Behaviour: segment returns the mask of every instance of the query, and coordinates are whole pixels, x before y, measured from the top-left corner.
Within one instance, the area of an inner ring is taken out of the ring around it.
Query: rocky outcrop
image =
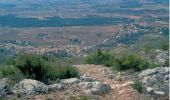
[[[111,89],[110,85],[105,84],[101,82],[94,80],[93,78],[86,74],[83,75],[79,77],[81,78],[76,78],[64,79],[63,78],[60,82],[61,85],[62,83],[63,87],[69,89],[70,87],[74,87],[76,88],[83,89],[81,90],[85,92],[85,93],[98,95],[109,92],[110,89],[111,91]],[[58,84],[57,87],[58,89]]]
[[[78,78],[72,78],[68,79],[63,79],[59,82],[62,84],[68,85],[72,85],[76,83],[77,84],[80,82]]]
[[[82,88],[85,93],[90,93],[91,94],[98,95],[109,92],[111,90],[111,86],[107,84],[97,81],[93,79],[89,76],[88,75],[84,75],[80,77],[81,81],[78,85],[78,86]]]
[[[0,80],[0,96],[2,96],[2,97],[8,94],[10,90],[10,87],[8,83],[7,84],[7,80],[8,79],[4,78]]]
[[[145,70],[138,75],[142,81],[142,82],[144,85],[148,93],[152,95],[163,96],[168,96],[169,92],[169,70],[170,68],[168,67],[158,67],[160,68],[149,69]]]
[[[91,77],[90,76],[90,75],[85,74],[81,76],[80,75],[80,80],[84,82],[91,82],[95,80]]]
[[[19,83],[14,86],[13,89],[14,94],[20,94],[22,96],[31,95],[31,94],[35,95],[36,94],[47,93],[48,91],[48,87],[44,84],[41,82],[34,80],[29,79],[25,79],[23,80]]]
[[[97,82],[93,82],[92,85],[92,89],[91,90],[93,91],[90,91],[94,94],[98,95],[109,92],[111,90],[111,86],[110,85],[99,82],[95,81]]]
[[[156,56],[155,63],[163,66],[163,64],[164,66],[169,56],[168,52],[166,51],[156,50],[156,54],[158,54]]]
[[[65,88],[66,87],[62,84],[58,83],[56,84],[48,85],[48,91],[53,91],[64,90]]]
[[[88,75],[83,75],[79,77],[81,78],[76,78],[64,79],[60,80],[59,83],[52,84],[50,85],[46,85],[41,82],[35,80],[29,79],[25,79],[20,82],[13,87],[12,89],[12,93],[16,95],[18,95],[18,94],[22,96],[34,95],[41,94],[49,92],[53,92],[66,91],[73,91],[69,89],[79,89],[85,93],[93,94],[98,95],[109,92],[110,88],[111,89],[110,85],[105,84],[101,82],[95,80],[91,77]],[[6,91],[5,89],[7,85],[5,82],[6,81],[0,81],[0,85],[1,93],[2,94],[6,95],[5,91]]]

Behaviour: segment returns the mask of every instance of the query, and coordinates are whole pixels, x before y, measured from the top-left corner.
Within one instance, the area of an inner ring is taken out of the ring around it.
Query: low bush
[[[155,48],[150,45],[145,45],[144,44],[143,49],[146,54],[150,53],[148,52],[150,51]]]
[[[161,43],[161,49],[165,51],[168,51],[169,49],[169,41],[165,41]]]
[[[1,78],[6,77],[8,77],[15,74],[21,73],[21,71],[17,68],[16,68],[13,66],[3,66],[5,67],[1,67],[0,70],[0,76]]]
[[[30,54],[24,54],[22,55],[21,55],[15,59],[13,60],[15,61],[10,61],[13,63],[11,64],[15,66],[14,67],[18,68],[23,74],[25,76],[28,78],[39,80],[42,80],[44,76],[44,73],[48,72],[47,71],[45,68],[45,61],[40,57],[42,56]],[[10,62],[9,60],[8,62]]]
[[[43,57],[39,55],[29,54],[24,54],[22,55],[21,55],[15,59],[13,59],[6,62],[9,63],[7,64],[15,66],[13,68],[17,69],[19,71],[27,78],[38,80],[43,82],[48,83],[50,81],[54,81],[62,78],[66,78],[77,77],[79,75],[77,70],[74,67],[70,66],[62,66],[56,63],[50,62],[47,61],[43,59]],[[5,68],[6,71],[4,72],[11,73],[10,71],[8,72],[9,69]],[[8,75],[7,74],[3,73],[4,77]]]
[[[169,63],[169,58],[167,58],[163,66],[164,67],[169,67],[170,66]]]
[[[43,81],[47,83],[49,81],[47,80],[54,81],[61,79],[65,79],[74,77],[78,77],[79,75],[79,73],[77,69],[73,67],[68,65],[66,66],[62,66],[58,65],[58,67],[56,64],[52,63],[51,64],[47,64],[46,67],[47,73],[43,73],[46,74],[43,76],[45,76],[43,80]]]
[[[21,71],[17,68],[13,66],[3,66],[5,67],[1,67],[0,70],[0,78],[4,78],[4,77],[9,79],[11,80],[8,80],[9,85],[13,85],[17,83],[23,79],[24,79],[24,77]]]
[[[111,54],[101,51],[102,50],[98,50],[97,52],[91,54],[86,57],[86,63],[91,64],[104,65],[110,67],[110,66],[117,70],[123,70],[134,69],[136,71],[140,71],[145,69],[149,67],[150,67],[150,66],[149,62],[145,59],[141,57],[137,53],[125,52],[120,52],[116,54],[114,53]]]
[[[136,90],[140,93],[144,92],[143,91],[143,87],[142,84],[139,80],[135,80],[134,83],[133,85],[132,83],[132,88]]]
[[[114,64],[113,62],[114,66],[113,64],[114,68],[116,68],[118,70],[122,70],[133,69],[137,71],[140,71],[145,69],[149,67],[149,62],[148,64],[147,60],[141,58],[139,55],[130,53],[125,53],[121,54],[115,57]]]
[[[112,64],[111,65],[111,60],[113,57],[109,54],[100,50],[99,48],[97,51],[98,52],[95,52],[87,56],[85,60],[86,63],[91,64],[102,65],[111,66]]]

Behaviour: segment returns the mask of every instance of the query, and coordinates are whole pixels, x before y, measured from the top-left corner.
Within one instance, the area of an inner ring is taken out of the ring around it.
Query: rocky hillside
[[[75,67],[79,70],[80,74],[80,77],[78,78],[63,79],[58,82],[54,84],[47,85],[41,82],[34,80],[29,79],[25,79],[20,82],[13,87],[11,89],[7,83],[8,78],[7,80],[6,78],[0,80],[0,95],[5,97],[9,99],[10,98],[15,98],[18,100],[28,99],[29,100],[161,100],[168,100],[169,88],[168,84],[169,76],[169,67],[161,67],[152,69],[148,69],[141,72],[135,72],[131,70],[120,72],[115,71],[111,70],[111,68],[98,65],[75,65]],[[140,87],[141,84],[142,88],[142,92],[140,93],[137,91],[141,88],[134,88],[136,87]],[[137,84],[135,80],[137,80],[137,79],[142,83],[138,84]]]

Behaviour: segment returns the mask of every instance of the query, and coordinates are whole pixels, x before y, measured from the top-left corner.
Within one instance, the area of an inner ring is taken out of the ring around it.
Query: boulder
[[[78,84],[78,85],[84,89],[91,89],[92,87],[92,82],[82,82]]]
[[[59,83],[57,84],[53,84],[48,86],[48,91],[55,91],[60,90],[64,90],[64,85],[63,85]]]
[[[168,67],[159,67],[157,68],[151,69],[147,69],[142,72],[138,75],[144,85],[144,86],[149,94],[157,95],[161,96],[159,95],[163,95],[168,96],[169,92],[169,70],[170,68]]]
[[[154,75],[154,74],[158,73],[158,71],[154,69],[148,69],[144,71],[138,74],[140,75],[137,75],[141,78]]]
[[[162,96],[166,95],[163,93],[165,92],[160,91],[154,91],[155,95]]]
[[[111,86],[100,82],[93,82],[92,85],[92,93],[98,95],[104,93],[106,93],[111,90]]]
[[[0,80],[0,96],[2,96],[2,97],[7,95],[10,90],[10,87],[8,83],[7,84],[7,79],[5,78],[1,79]]]
[[[157,53],[156,57],[156,61],[155,62],[160,65],[164,65],[165,64],[167,59],[168,59],[169,55],[167,51],[157,50],[156,51],[156,55]]]
[[[153,88],[149,87],[146,88],[146,89],[149,94],[153,95],[154,93],[154,92]]]
[[[85,74],[81,76],[80,75],[80,80],[84,82],[91,82],[95,80],[91,77],[90,76],[90,75]]]
[[[31,95],[31,94],[35,95],[36,94],[47,93],[48,91],[48,87],[44,84],[41,82],[34,80],[29,79],[25,79],[23,80],[19,83],[14,86],[13,89],[14,94],[20,94],[22,96]]]
[[[70,85],[77,84],[81,81],[77,78],[71,78],[69,79],[64,79],[60,80],[60,83],[63,84]]]
[[[98,95],[109,92],[111,90],[111,86],[103,83],[101,82],[96,81],[92,82],[81,82],[80,81],[79,86],[82,87],[85,93],[89,93],[93,94]]]

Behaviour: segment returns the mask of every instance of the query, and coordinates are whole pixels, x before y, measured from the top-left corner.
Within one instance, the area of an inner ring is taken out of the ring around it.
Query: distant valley
[[[25,52],[38,53],[42,54],[47,53],[51,53],[60,56],[64,57],[81,56],[89,52],[96,50],[97,48],[108,49],[119,46],[132,46],[135,48],[140,48],[145,45],[149,45],[155,48],[160,48],[160,43],[168,41],[169,28],[168,18],[169,20],[168,11],[168,0],[114,0],[105,0],[101,1],[97,0],[38,0],[0,0],[0,62],[3,63],[6,58],[15,56],[19,53]],[[159,40],[156,42],[150,42],[155,40]]]
[[[13,28],[18,27],[16,28],[28,27],[57,27],[74,26],[93,26],[110,25],[114,25],[122,23],[126,24],[131,22],[133,21],[132,19],[122,18],[109,18],[95,17],[79,18],[64,18],[54,17],[42,19],[30,18],[19,18],[12,15],[8,15],[4,16],[0,16],[0,25],[6,27],[4,26]]]

